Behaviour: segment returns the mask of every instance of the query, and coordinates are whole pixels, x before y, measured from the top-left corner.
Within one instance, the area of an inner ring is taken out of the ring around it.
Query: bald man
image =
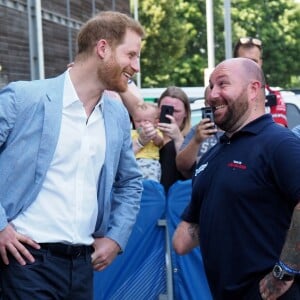
[[[246,58],[235,58],[224,61],[217,66],[210,77],[210,87],[211,91],[208,103],[214,110],[214,118],[216,125],[225,131],[219,143],[200,159],[195,172],[191,201],[182,216],[182,220],[174,234],[173,245],[177,254],[184,254],[200,244],[205,270],[213,298],[218,300],[265,299],[300,299],[300,253],[299,249],[300,241],[300,141],[288,129],[275,125],[270,114],[265,114],[264,75],[258,64]]]
[[[241,57],[248,58],[256,62],[261,68],[263,65],[263,58],[262,60],[263,52],[263,48],[262,41],[256,38],[250,37],[241,37],[235,45],[234,50],[234,57]],[[270,113],[272,116],[274,121],[278,124],[283,126],[288,127],[287,112],[286,105],[280,91],[272,89],[269,85],[265,84],[265,90],[268,95],[274,95],[273,101],[267,100],[267,104],[265,110],[266,113]]]

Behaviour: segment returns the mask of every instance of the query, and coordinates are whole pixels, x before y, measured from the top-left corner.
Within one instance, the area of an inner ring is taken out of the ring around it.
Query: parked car
[[[300,95],[293,92],[283,91],[281,91],[281,93],[286,104],[287,110],[288,127],[291,129],[297,125],[299,125],[300,123]]]

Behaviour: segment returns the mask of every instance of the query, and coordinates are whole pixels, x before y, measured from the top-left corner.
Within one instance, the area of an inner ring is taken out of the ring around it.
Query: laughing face
[[[106,89],[113,90],[117,92],[126,92],[128,80],[132,78],[135,73],[139,72],[139,57],[141,46],[141,37],[134,32],[128,30],[125,35],[123,43],[119,45],[114,49],[111,48],[108,56],[103,60],[104,67],[102,66],[98,68],[98,78],[106,85]]]
[[[238,68],[236,68],[235,64],[223,63],[216,67],[211,76],[210,81],[210,88],[211,90],[208,97],[208,103],[214,110],[214,120],[218,127],[227,132],[234,132],[243,126],[249,115],[249,106],[246,80],[244,80],[243,75]]]

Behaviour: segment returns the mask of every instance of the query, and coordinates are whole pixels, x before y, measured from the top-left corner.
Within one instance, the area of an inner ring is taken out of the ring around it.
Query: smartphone
[[[171,120],[165,116],[168,115],[173,115],[174,111],[174,107],[169,105],[162,105],[161,108],[161,110],[159,122],[162,123],[171,123]]]
[[[214,122],[214,118],[213,109],[210,107],[206,107],[202,108],[202,119],[207,118],[209,118],[211,122]],[[216,128],[214,127],[216,126],[212,127],[212,128]]]
[[[272,106],[276,106],[277,102],[277,98],[275,94],[268,94],[267,96],[266,94],[266,99],[265,106],[271,107]]]

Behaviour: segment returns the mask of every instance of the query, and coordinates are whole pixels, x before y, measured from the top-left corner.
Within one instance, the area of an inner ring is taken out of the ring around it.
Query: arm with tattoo
[[[293,213],[290,227],[288,232],[286,241],[283,248],[280,258],[280,259],[284,264],[285,265],[294,270],[300,272],[300,203],[298,203],[295,208]]]
[[[191,223],[185,222],[187,221],[182,221],[178,226],[173,236],[173,245],[174,249],[177,254],[182,255],[189,253],[192,249],[199,245],[199,228],[198,224]]]
[[[287,267],[292,270],[300,272],[300,203],[298,203],[295,208],[293,213],[290,227],[288,232],[287,237],[280,256],[280,261]],[[293,280],[287,281],[282,281],[274,278],[271,272],[262,279],[260,283],[260,292],[263,299],[276,299],[282,295],[290,288],[293,283]]]

